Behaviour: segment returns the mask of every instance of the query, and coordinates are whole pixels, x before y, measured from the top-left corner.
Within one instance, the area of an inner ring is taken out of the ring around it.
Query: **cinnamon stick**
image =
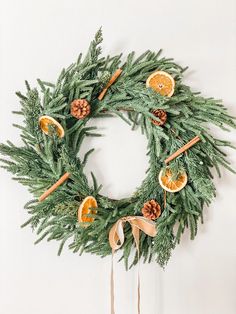
[[[99,100],[101,101],[104,97],[109,87],[115,82],[122,72],[122,68],[121,70],[120,68],[116,70],[114,74],[113,74],[111,78],[107,84],[98,97]]]
[[[195,137],[182,147],[175,152],[165,160],[165,164],[169,163],[171,161],[181,154],[186,151],[191,147],[201,140],[199,136],[197,136]]]
[[[66,172],[60,179],[47,190],[39,197],[39,200],[40,202],[44,200],[54,191],[69,178],[70,174],[71,173]]]
[[[167,197],[166,193],[167,195],[166,190],[162,190],[164,191],[164,208],[166,208],[166,202],[167,204],[166,200],[166,195]]]

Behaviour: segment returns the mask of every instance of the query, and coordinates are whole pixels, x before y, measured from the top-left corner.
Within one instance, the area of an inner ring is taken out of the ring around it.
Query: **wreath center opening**
[[[83,141],[79,155],[82,157],[88,150],[94,148],[95,150],[90,156],[84,170],[85,173],[90,180],[90,173],[93,172],[99,184],[103,186],[101,193],[105,196],[116,199],[126,198],[131,196],[141,184],[146,175],[146,171],[149,166],[149,159],[147,155],[147,138],[141,133],[141,129],[132,130],[132,127],[116,116],[110,118],[92,119],[88,122],[87,126],[96,126],[98,134],[99,133],[103,135],[100,137],[86,137]]]

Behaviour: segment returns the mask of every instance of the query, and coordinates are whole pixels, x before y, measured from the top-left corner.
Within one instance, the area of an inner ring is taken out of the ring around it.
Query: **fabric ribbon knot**
[[[125,238],[124,235],[124,225],[127,221],[131,226],[132,230],[132,232],[136,245],[137,249],[138,249],[139,243],[139,230],[143,231],[146,234],[152,237],[156,235],[157,231],[156,230],[155,223],[152,221],[148,219],[141,216],[128,216],[120,218],[115,224],[114,224],[109,233],[109,242],[111,247],[113,251],[115,251],[122,247]]]
[[[154,222],[144,217],[140,216],[127,216],[119,219],[112,227],[109,233],[109,242],[112,249],[112,259],[111,282],[111,314],[115,314],[114,303],[114,283],[113,264],[113,260],[114,252],[120,248],[121,248],[125,240],[124,230],[124,226],[127,221],[131,226],[134,239],[136,247],[138,254],[138,261],[140,256],[139,247],[139,240],[140,230],[149,236],[154,237],[157,233],[156,227]],[[138,272],[138,313],[140,314],[140,282],[139,269]]]

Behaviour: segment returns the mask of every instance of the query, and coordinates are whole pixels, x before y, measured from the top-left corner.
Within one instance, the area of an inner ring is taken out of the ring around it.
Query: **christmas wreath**
[[[195,238],[199,221],[203,222],[203,210],[215,196],[216,191],[211,171],[214,167],[219,175],[221,165],[234,173],[221,147],[232,146],[230,142],[214,138],[209,132],[206,124],[210,122],[224,130],[228,126],[235,128],[234,118],[228,114],[226,109],[218,100],[203,97],[182,83],[182,79],[185,69],[169,58],[161,57],[161,51],[155,52],[147,51],[136,59],[134,52],[130,53],[124,62],[121,55],[101,57],[101,48],[102,34],[100,29],[90,45],[88,52],[84,58],[80,54],[77,61],[61,72],[55,84],[38,80],[40,90],[33,88],[26,81],[27,95],[17,92],[21,105],[21,110],[13,113],[23,116],[23,125],[13,125],[21,130],[23,146],[19,147],[9,142],[0,145],[0,153],[11,158],[1,159],[3,167],[15,175],[14,179],[27,186],[35,198],[24,205],[31,217],[23,226],[30,224],[38,236],[37,243],[44,239],[60,241],[59,255],[66,241],[70,241],[69,248],[76,252],[89,252],[104,257],[122,246],[124,259],[126,267],[132,266],[141,258],[150,262],[153,258],[162,266],[166,265],[175,246],[180,240],[185,228],[190,228],[191,239]],[[89,156],[94,150],[89,150],[82,159],[78,154],[85,137],[101,135],[87,124],[90,119],[99,118],[107,118],[116,115],[131,125],[133,129],[140,128],[147,138],[148,144],[149,167],[146,177],[139,188],[128,198],[116,200],[100,195],[101,187],[92,172],[92,187],[83,171]],[[133,244],[137,246],[137,253],[130,263],[129,258]]]

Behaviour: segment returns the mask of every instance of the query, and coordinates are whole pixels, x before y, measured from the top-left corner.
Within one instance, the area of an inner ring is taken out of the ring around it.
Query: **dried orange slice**
[[[159,174],[159,182],[162,188],[167,191],[170,192],[177,192],[184,188],[187,183],[187,175],[185,171],[181,171],[176,178],[176,176],[173,176],[172,172],[168,167],[166,170],[162,169]]]
[[[87,196],[82,202],[78,210],[78,221],[81,222],[88,222],[90,223],[94,221],[94,218],[92,217],[87,217],[87,214],[95,214],[98,212],[93,208],[98,208],[96,199],[92,196]]]
[[[49,126],[51,125],[56,127],[56,129],[57,133],[60,138],[64,137],[64,135],[65,133],[63,128],[60,123],[53,118],[49,116],[41,116],[39,119],[39,124],[41,129],[45,134],[49,134]]]
[[[146,82],[146,86],[149,87],[150,87],[158,93],[162,95],[162,96],[166,96],[170,97],[173,95],[175,86],[175,82],[172,76],[166,72],[162,71],[157,71],[155,72],[149,76]]]

